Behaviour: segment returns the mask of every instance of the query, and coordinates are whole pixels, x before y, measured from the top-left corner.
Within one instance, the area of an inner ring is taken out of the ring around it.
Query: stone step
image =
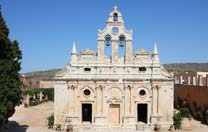
[[[90,128],[86,127],[84,128],[74,129],[74,132],[151,132],[153,131],[149,128],[145,128],[145,129],[138,130],[127,128]]]

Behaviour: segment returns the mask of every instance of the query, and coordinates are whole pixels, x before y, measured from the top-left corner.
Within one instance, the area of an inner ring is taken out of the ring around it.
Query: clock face
[[[112,29],[112,33],[117,34],[119,31],[118,27],[113,27]]]

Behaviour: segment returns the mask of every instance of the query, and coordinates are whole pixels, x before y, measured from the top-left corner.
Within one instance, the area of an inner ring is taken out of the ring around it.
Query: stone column
[[[39,96],[40,96],[39,101],[42,102],[43,98],[43,93],[41,92],[40,91]]]
[[[199,76],[198,80],[199,78],[199,86],[203,86],[203,83],[202,76]]]
[[[196,78],[197,77],[193,76],[193,84],[195,87],[197,83],[196,82]]]
[[[106,114],[108,114],[107,111],[107,105],[105,100],[104,102],[104,99],[103,94],[104,96],[103,90],[104,90],[102,86],[98,86],[97,88],[96,86],[96,112],[95,119],[95,123],[98,127],[102,127],[106,125],[107,121]]]
[[[77,86],[73,85],[68,85],[68,111],[67,120],[69,120],[69,122],[75,126],[79,124],[80,123],[79,120],[79,109],[78,107],[79,103],[77,97]]]
[[[129,102],[130,104],[129,91],[130,87],[128,86],[126,87],[125,88],[125,116],[128,116],[130,112],[130,107]]]
[[[184,80],[183,81],[183,76],[181,74],[180,79],[180,84],[183,84]]]
[[[131,40],[127,40],[126,42],[126,46],[125,51],[126,49],[125,54],[125,63],[128,64],[132,63],[133,53],[132,45],[132,41]]]
[[[79,114],[79,101],[77,95],[78,97],[78,86],[76,86],[78,85],[74,86],[74,108],[75,112],[74,110],[76,116],[80,115]]]
[[[192,77],[188,76],[188,85],[191,85],[191,78]]]
[[[118,42],[116,40],[112,40],[112,62],[113,64],[117,64],[118,62],[118,55],[119,57],[118,50]]]
[[[77,123],[78,125],[80,121],[79,120],[79,111],[80,107],[79,109],[80,105],[79,107],[80,103],[77,96],[78,96],[78,85],[77,84],[72,86],[73,94],[73,115],[72,120],[73,124],[77,125]]]
[[[73,99],[72,100],[73,104],[72,102],[73,108],[73,114],[75,114],[76,110],[76,102],[77,104],[76,99],[77,101],[76,96],[75,88],[76,90],[76,88],[73,84],[72,89]]]
[[[152,116],[151,121],[153,124],[157,124],[158,122],[159,117],[160,119],[159,110],[159,86],[155,85],[157,86],[154,86],[152,91],[153,93],[153,95],[152,100],[153,98],[152,103],[152,108],[153,112],[152,110]]]
[[[152,101],[153,107],[153,113],[155,116],[158,112],[157,111],[158,106],[156,105],[158,105],[157,102],[157,88],[155,87],[154,86],[152,91],[153,93],[152,99],[154,100]]]
[[[74,103],[73,105],[74,101],[74,89],[73,91],[74,87],[73,85],[69,85],[68,88],[68,111],[69,115],[72,115],[74,112]]]
[[[136,123],[136,117],[133,113],[134,105],[133,107],[132,92],[131,94],[132,90],[131,86],[128,86],[124,88],[125,92],[124,90],[125,94],[125,100],[124,98],[125,107],[125,111],[124,116],[125,114],[124,119],[124,126],[128,128],[134,128]]]
[[[97,48],[98,54],[98,59],[99,63],[104,63],[105,61],[105,41],[103,40],[98,40],[98,44]]]
[[[103,111],[103,99],[102,86],[98,86],[96,89],[96,103],[97,109],[97,113],[101,114]]]

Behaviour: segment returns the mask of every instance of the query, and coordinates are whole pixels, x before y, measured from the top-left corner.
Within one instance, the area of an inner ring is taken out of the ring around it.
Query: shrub
[[[48,122],[48,128],[53,128],[54,124],[54,115],[53,114],[51,115],[47,118]]]
[[[42,89],[44,95],[47,95],[48,99],[48,100],[53,101],[54,101],[54,88],[48,88],[46,89]]]
[[[181,108],[180,111],[182,117],[190,118],[191,116],[190,112],[188,108],[184,107],[185,108]]]
[[[61,131],[61,124],[56,124],[55,130],[57,131]]]
[[[175,112],[174,115],[173,119],[174,123],[175,124],[173,124],[175,129],[180,129],[181,127],[182,117],[183,119],[181,112],[179,111],[180,112]]]

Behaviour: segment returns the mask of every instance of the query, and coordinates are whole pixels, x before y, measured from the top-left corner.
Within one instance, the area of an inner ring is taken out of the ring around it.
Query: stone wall
[[[175,101],[176,100],[179,98],[184,99],[189,103],[193,103],[194,102],[198,104],[196,105],[200,105],[203,106],[201,105],[207,106],[208,104],[208,87],[206,86],[201,86],[185,85],[178,85],[178,84],[174,86]]]

